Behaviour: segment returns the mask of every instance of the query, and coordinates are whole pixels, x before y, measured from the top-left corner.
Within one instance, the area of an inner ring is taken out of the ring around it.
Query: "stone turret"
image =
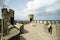
[[[14,25],[14,11],[11,9],[9,9],[9,13],[7,9],[8,8],[2,8],[1,13],[2,11],[2,28],[3,36],[7,35],[8,33],[8,27],[9,23],[13,25]]]
[[[14,24],[14,10],[10,9],[9,10],[10,18],[10,22],[13,26]]]
[[[30,14],[28,15],[29,21],[30,22],[34,21],[34,15],[32,14]]]
[[[7,21],[8,16],[7,18],[8,13],[7,8],[2,8],[2,12],[1,10],[2,14],[2,24],[3,30],[2,28],[3,36],[4,36],[8,34],[8,28],[7,25],[8,27],[7,23],[8,19]]]

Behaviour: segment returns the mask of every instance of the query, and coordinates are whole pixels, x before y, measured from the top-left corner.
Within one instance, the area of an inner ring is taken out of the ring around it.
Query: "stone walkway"
[[[36,24],[36,23],[30,23],[24,26],[24,34],[21,34],[21,40],[56,40],[56,38],[54,36],[57,36],[53,33],[52,35],[51,34],[47,32],[47,28],[46,25],[43,24],[39,24],[39,23]],[[53,35],[54,35],[54,36]]]
[[[0,33],[0,40],[2,40],[2,33]]]

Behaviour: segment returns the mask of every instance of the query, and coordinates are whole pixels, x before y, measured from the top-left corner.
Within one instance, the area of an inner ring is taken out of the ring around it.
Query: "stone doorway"
[[[30,22],[32,22],[32,20],[34,19],[30,18]]]
[[[11,23],[13,26],[14,22],[14,17],[9,18],[11,19]]]

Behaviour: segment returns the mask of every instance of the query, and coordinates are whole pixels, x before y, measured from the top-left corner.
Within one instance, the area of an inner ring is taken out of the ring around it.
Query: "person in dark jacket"
[[[49,25],[48,30],[49,33],[52,34],[52,25]]]

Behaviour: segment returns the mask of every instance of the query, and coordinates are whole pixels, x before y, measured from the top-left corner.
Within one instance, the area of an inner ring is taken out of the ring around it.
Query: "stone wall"
[[[2,8],[1,12],[2,14],[2,22],[1,20],[2,25],[1,23],[3,35],[4,36],[8,34],[8,23],[12,24],[13,26],[14,22],[14,12],[12,9],[9,9],[9,12],[7,8]],[[13,18],[11,18],[12,16]],[[13,19],[13,20],[12,21],[12,19]]]
[[[60,22],[57,21],[32,21],[36,23],[47,24],[56,24]]]

